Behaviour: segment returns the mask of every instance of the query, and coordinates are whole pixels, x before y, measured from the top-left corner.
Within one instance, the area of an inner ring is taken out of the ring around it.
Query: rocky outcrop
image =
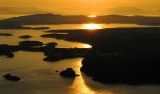
[[[22,79],[16,76],[12,76],[11,74],[7,74],[3,76],[6,80],[13,81],[20,81]]]
[[[0,36],[13,36],[13,34],[7,33],[0,33]]]
[[[65,70],[60,72],[60,75],[65,77],[74,78],[77,76],[80,76],[78,75],[77,75],[73,69],[72,68],[68,68]]]
[[[35,46],[42,46],[44,44],[42,42],[36,41],[23,41],[18,43],[20,44],[18,45],[22,46],[26,46],[30,47]]]
[[[12,46],[4,44],[3,44],[1,45],[0,46],[0,56],[7,56],[7,58],[13,58],[14,56],[13,52],[18,51],[18,48],[16,46]]]
[[[22,35],[24,36],[20,36],[19,38],[26,39],[28,39],[32,37],[33,36],[27,35]]]

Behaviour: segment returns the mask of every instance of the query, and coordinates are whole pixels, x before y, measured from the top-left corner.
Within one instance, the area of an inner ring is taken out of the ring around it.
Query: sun
[[[98,17],[94,14],[92,15],[87,16],[90,18],[93,18]]]
[[[84,24],[82,28],[85,29],[92,30],[101,29],[101,28],[100,24],[96,24],[92,23],[90,24]]]

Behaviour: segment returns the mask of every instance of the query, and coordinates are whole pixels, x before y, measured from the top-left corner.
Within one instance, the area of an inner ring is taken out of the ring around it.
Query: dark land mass
[[[13,52],[18,51],[18,49],[14,46],[10,46],[5,44],[1,44],[0,47],[0,56],[7,56],[7,58],[13,58],[14,56]]]
[[[20,51],[24,51],[39,52],[43,52],[46,57],[43,59],[46,61],[57,61],[59,60],[72,58],[79,57],[85,57],[90,54],[89,53],[90,49],[80,48],[55,48],[57,44],[58,43],[52,42],[45,44],[41,43],[43,42],[35,41],[23,41],[18,44],[20,45],[13,45],[1,44],[0,47],[0,56],[7,56],[7,58],[13,58],[14,56],[14,52]]]
[[[88,43],[94,47],[95,48],[101,48],[116,49],[120,49],[135,48],[153,50],[159,50],[160,44],[159,45],[160,35],[160,28],[156,27],[158,28],[112,28],[97,30],[51,30],[46,32],[50,32],[52,34],[45,34],[41,36],[44,37],[49,37],[71,41],[86,43]],[[53,33],[55,32],[59,32],[68,33],[67,35],[58,35]]]
[[[58,44],[57,43],[53,42],[46,44],[41,43],[43,42],[35,41],[23,41],[18,43],[20,44],[18,45],[14,45],[0,44],[0,56],[7,56],[9,58],[13,58],[14,56],[14,54],[13,53],[17,51],[25,51],[40,52],[45,52],[45,51],[47,47],[54,48],[56,48],[54,47]]]
[[[17,17],[1,20],[0,19],[0,23],[4,24],[5,23],[9,23],[16,24],[14,23],[21,25],[34,25],[41,24],[39,25],[46,24],[76,24],[89,23],[93,22],[98,23],[104,23],[109,24],[113,23],[128,24],[134,24],[145,25],[156,26],[160,26],[160,17],[148,16],[130,16],[114,15],[110,15],[98,16],[94,18],[86,17],[88,16],[78,15],[67,15],[67,16],[51,14],[36,14],[34,15],[30,15]]]
[[[1,44],[0,47],[0,56],[7,56],[7,58],[13,58],[14,56],[14,52],[22,50],[25,51],[40,51],[40,52],[44,50],[44,48],[42,47],[35,48],[31,47],[26,47],[22,46],[24,47],[17,45],[13,45]]]
[[[9,33],[0,33],[0,36],[13,36],[13,34]]]
[[[0,29],[28,29],[41,30],[46,30],[50,28],[48,27],[37,27],[33,28],[29,27],[25,27],[21,25],[16,22],[12,23],[13,22],[1,22],[0,20]]]
[[[34,36],[27,35],[23,35],[23,36],[18,37],[24,39],[28,39]]]
[[[107,55],[101,55],[104,54],[103,52],[98,54],[92,54],[92,56],[86,57],[82,62],[83,66],[81,67],[81,71],[92,77],[94,81],[96,81],[109,84],[130,84],[134,85],[155,84],[160,84],[160,80],[159,74],[158,76],[160,70],[159,68],[160,56],[159,51],[151,51],[145,50],[131,49],[128,51],[124,51],[123,54],[119,54],[115,52],[115,54],[111,53],[104,53]]]
[[[60,72],[60,74],[61,76],[71,78],[76,78],[74,77],[78,76],[80,75],[77,75],[73,69],[72,68],[68,68],[65,70]]]
[[[20,77],[14,76],[10,74],[7,74],[3,76],[6,80],[13,81],[20,81],[22,79]]]
[[[24,27],[20,25],[19,26],[16,22],[14,23],[0,23],[0,29],[33,29],[29,27]]]
[[[68,33],[65,37],[59,36],[53,34],[52,37],[60,39],[63,39],[71,41],[83,42],[88,43],[93,46],[92,50],[89,53],[82,62],[83,66],[82,65],[81,71],[89,75],[94,79],[92,80],[98,81],[103,83],[114,84],[130,84],[134,85],[149,84],[160,84],[160,80],[159,74],[158,76],[160,70],[159,66],[160,58],[160,42],[159,44],[160,36],[160,28],[116,28],[112,29],[92,30],[57,30],[47,31],[51,33],[58,32]]]
[[[21,46],[25,46],[26,48],[26,46],[30,47],[35,46],[42,46],[44,44],[42,42],[36,41],[21,41],[23,42],[19,42],[20,47]]]

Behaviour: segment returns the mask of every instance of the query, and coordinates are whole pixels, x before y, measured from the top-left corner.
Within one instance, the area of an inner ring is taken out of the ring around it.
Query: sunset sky
[[[116,14],[125,15],[160,15],[160,0],[0,0],[0,14],[6,15],[10,14],[14,15],[15,14],[19,15],[23,14],[27,14],[46,13],[53,13],[67,15],[93,15],[91,14],[100,15]]]

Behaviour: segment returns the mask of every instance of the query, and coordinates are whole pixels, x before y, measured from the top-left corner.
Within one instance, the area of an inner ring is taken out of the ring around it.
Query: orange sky
[[[160,4],[160,0],[0,0],[0,14],[27,14],[48,12],[67,15],[72,15],[76,14],[81,15],[79,14],[85,15],[89,15],[94,14],[99,15],[112,14],[131,15],[160,15],[160,7],[159,9]]]

